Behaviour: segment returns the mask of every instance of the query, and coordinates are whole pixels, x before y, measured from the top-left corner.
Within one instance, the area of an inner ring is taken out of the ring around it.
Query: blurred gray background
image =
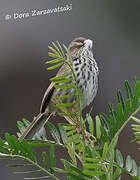
[[[139,77],[140,73],[140,1],[136,0],[119,0],[115,1],[109,0],[104,1],[94,0],[43,0],[37,1],[31,0],[27,1],[17,0],[1,0],[0,3],[0,115],[1,119],[0,132],[0,136],[4,137],[4,132],[8,132],[13,135],[17,132],[16,122],[24,117],[30,120],[39,112],[40,103],[43,95],[50,82],[49,83],[49,78],[55,75],[55,71],[47,71],[46,68],[45,61],[48,60],[48,45],[50,45],[52,41],[58,40],[68,45],[72,39],[79,36],[83,36],[94,40],[94,45],[93,49],[95,58],[98,64],[100,72],[99,81],[99,88],[98,93],[93,103],[93,116],[94,116],[101,112],[108,113],[108,103],[112,102],[116,105],[116,93],[118,89],[124,90],[123,84],[125,80],[129,80],[133,86],[133,77],[135,76]],[[72,11],[60,13],[14,20],[4,20],[4,16],[7,14],[20,13],[27,12],[33,9],[41,10],[65,5],[67,4],[73,4],[73,8]],[[118,146],[125,157],[129,153],[139,164],[140,160],[139,152],[136,145],[129,143],[133,137],[131,128],[129,124],[119,138],[120,141]],[[7,161],[0,161],[0,179],[5,180],[15,179],[13,180],[23,179],[22,175],[17,175],[13,174],[13,170],[6,167]],[[59,149],[56,151],[58,157],[67,155],[64,151]],[[66,122],[58,117],[57,120],[51,119],[56,123],[61,121]],[[127,176],[123,176],[123,179],[132,179]],[[63,180],[65,177],[60,176]]]

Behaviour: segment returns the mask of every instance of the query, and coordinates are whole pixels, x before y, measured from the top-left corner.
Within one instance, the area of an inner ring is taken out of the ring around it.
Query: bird
[[[75,75],[76,75],[77,81],[78,86],[81,92],[82,100],[82,110],[87,106],[89,106],[95,97],[97,93],[98,87],[98,79],[99,71],[98,66],[93,56],[92,47],[93,49],[93,41],[90,39],[83,37],[78,37],[73,40],[69,43],[68,50],[70,54],[72,59],[72,63]],[[25,139],[32,139],[35,134],[42,128],[52,115],[60,111],[62,111],[57,107],[56,106],[55,101],[56,97],[61,96],[68,95],[74,93],[74,89],[56,89],[55,87],[55,83],[51,82],[44,95],[41,104],[39,113],[19,138],[19,140]],[[67,71],[68,68],[66,64],[63,64],[58,71],[58,72],[55,77],[59,76],[64,75]],[[69,102],[67,103],[76,101],[76,96],[72,96],[71,98],[67,98],[62,101]],[[69,113],[76,111],[78,111],[75,107],[67,109]]]

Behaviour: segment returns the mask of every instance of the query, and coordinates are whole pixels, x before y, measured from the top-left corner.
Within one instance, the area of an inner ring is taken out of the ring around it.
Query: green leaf
[[[31,123],[31,122],[24,118],[22,120],[25,126],[28,127]]]
[[[19,149],[22,151],[22,152],[24,156],[29,158],[33,161],[36,162],[36,155],[35,151],[34,151],[29,143],[24,139],[22,139],[22,141],[20,143],[21,146],[20,147],[22,146],[23,147]]]
[[[55,69],[63,65],[65,63],[63,62],[61,63],[59,63],[55,65],[48,68],[46,69],[50,70]]]
[[[68,137],[75,134],[76,133],[77,133],[76,129],[72,129],[71,131],[67,131],[67,137]]]
[[[77,103],[59,103],[61,104],[56,104],[57,107],[70,107],[75,105]]]
[[[22,121],[17,121],[17,126],[21,134],[25,131],[27,127],[31,124],[30,121],[26,120],[28,119],[23,118]],[[19,134],[19,133],[18,132],[18,134]]]
[[[101,126],[100,130],[101,129],[102,138],[99,140],[101,140],[100,143],[102,140],[103,144],[108,141],[109,138],[108,131],[105,127]]]
[[[70,179],[69,177],[69,180],[86,180],[86,179],[81,177],[78,175],[71,173],[73,172],[68,172],[67,174],[72,178]]]
[[[125,121],[128,117],[130,113],[131,109],[131,101],[132,100],[128,99],[126,101],[124,112],[124,119]]]
[[[68,137],[67,139],[67,143],[72,143],[70,142],[78,143],[79,143],[80,140],[79,135],[80,134],[73,134],[73,135]]]
[[[10,136],[7,132],[5,135],[5,137],[10,149],[12,150],[14,154],[18,154],[19,150],[18,148],[19,144],[18,145],[18,140],[14,135]]]
[[[62,170],[56,172],[58,172],[62,173],[60,172],[70,175],[70,177],[74,178],[75,180],[75,178],[79,180],[85,180],[87,179],[83,178],[83,174],[84,175],[81,169],[79,169],[67,161],[63,159],[61,161],[63,162],[66,170],[65,171],[65,172],[60,171]],[[75,175],[76,174],[78,175]],[[73,175],[75,176],[72,176]]]
[[[101,164],[101,159],[95,159],[87,157],[85,158],[85,162],[91,162],[96,163],[100,162]]]
[[[90,114],[86,114],[86,119],[88,123],[89,127],[89,130],[92,135],[94,134],[94,126],[92,116],[91,118]]]
[[[54,58],[58,58],[58,55],[54,53],[50,52],[48,54],[49,56]]]
[[[7,154],[9,154],[9,150],[8,147],[5,146],[4,142],[0,137],[0,151],[2,151],[2,153]]]
[[[66,174],[68,173],[68,171],[58,168],[53,168],[55,172]]]
[[[109,133],[109,137],[111,140],[114,136],[117,130],[116,127],[116,119],[114,119],[112,114],[110,114],[109,116],[110,126]]]
[[[60,56],[63,56],[58,46],[53,42],[52,43],[53,45],[56,49]]]
[[[109,146],[109,151],[110,151],[114,150],[117,144],[118,140],[118,135],[114,136],[114,137],[111,142]]]
[[[133,127],[132,129],[138,132],[135,133],[140,133],[140,125],[134,124],[130,125]]]
[[[108,173],[109,173],[113,172],[113,168],[114,158],[114,150],[113,149],[109,151],[111,152],[109,153],[110,155],[110,160],[109,164]]]
[[[140,83],[138,80],[136,83],[136,87],[134,92],[134,96],[132,100],[132,108],[131,112],[134,112],[136,108],[139,103],[140,97]]]
[[[77,173],[81,174],[83,172],[81,171],[83,170],[79,169],[69,162],[63,159],[60,160],[65,164],[66,167],[66,163],[68,168],[69,166],[68,170],[69,169]]]
[[[52,145],[50,147],[50,167],[51,173],[54,173],[53,167],[54,169],[56,167],[56,163],[55,152],[55,147],[56,146]]]
[[[17,126],[19,130],[21,133],[22,134],[26,129],[26,128],[23,123],[24,122],[18,121],[17,122]]]
[[[66,51],[68,58],[69,61],[72,66],[72,60],[71,55],[67,47],[63,44],[63,46]]]
[[[65,124],[67,125],[64,125],[64,129],[67,130],[73,130],[75,128],[71,125],[69,124]]]
[[[75,145],[75,150],[78,150],[80,153],[83,148],[82,144],[80,143],[76,144]]]
[[[37,180],[50,178],[50,176],[44,176],[40,177],[41,176],[37,177],[34,177],[30,178],[32,177],[26,178],[23,179],[27,180]]]
[[[69,95],[56,97],[56,99],[62,99],[69,98],[75,96],[75,94],[71,94]]]
[[[60,137],[59,133],[57,129],[53,124],[48,121],[47,121],[46,125],[50,132],[52,136],[57,143],[60,143]]]
[[[117,92],[118,102],[122,105],[123,111],[125,106],[125,105],[123,97],[121,91],[119,91]]]
[[[108,104],[110,115],[111,113],[114,119],[115,117],[115,112],[113,106],[113,104],[109,103],[111,104]]]
[[[132,160],[130,156],[128,155],[126,159],[126,168],[128,172],[129,170],[129,173],[132,169]]]
[[[71,89],[76,87],[72,84],[73,85],[57,85],[53,86],[56,88],[65,89]]]
[[[113,180],[120,180],[122,171],[120,168],[121,167],[116,167],[116,168],[113,174]]]
[[[65,60],[62,58],[57,58],[55,59],[50,61],[46,61],[45,64],[50,64],[57,63]]]
[[[60,56],[61,56],[58,52],[57,50],[50,46],[47,47],[55,54],[59,57]]]
[[[61,123],[58,124],[58,125],[61,136],[63,142],[64,144],[67,140],[67,136],[66,131]]]
[[[107,159],[106,158],[108,151],[108,142],[105,142],[103,150],[102,157],[103,159]]]
[[[87,160],[86,159],[89,158],[93,157],[91,158],[97,158],[99,154],[98,154],[96,150],[92,149],[91,148],[91,147],[87,145],[83,148],[85,148],[85,157],[86,157],[85,160],[86,162]],[[100,157],[99,156],[99,158],[100,158]],[[91,162],[92,162],[92,161],[91,160]]]
[[[67,79],[65,79],[55,80],[51,82],[58,83],[65,83],[72,82],[74,80],[71,78]]]
[[[63,75],[54,77],[49,80],[54,81],[66,78],[66,77],[71,75],[73,73],[69,72],[71,73],[67,73]]]
[[[56,41],[58,45],[58,46],[61,51],[63,55],[64,56],[65,56],[64,52],[61,45],[60,45],[59,41]]]
[[[137,144],[140,144],[140,119],[137,118],[133,116],[130,117],[137,123],[139,124],[132,124],[131,127],[132,125],[132,130],[134,130],[135,139],[131,142],[137,142]]]
[[[99,140],[101,136],[101,129],[100,131],[101,124],[99,116],[96,116],[96,136]]]
[[[85,168],[92,169],[102,169],[102,164],[98,164],[88,163],[83,163],[83,165]]]
[[[76,117],[78,115],[75,113],[59,113],[59,116],[66,117],[64,116],[71,117]]]
[[[9,164],[8,167],[17,168],[17,167],[21,167],[32,166],[32,164]]]
[[[121,153],[117,148],[116,153],[116,160],[120,167],[123,167],[124,165],[124,163],[123,158]]]
[[[132,119],[136,122],[140,124],[140,119],[136,118],[137,117],[132,116]]]
[[[42,152],[43,162],[42,160],[43,164],[43,168],[46,168],[47,158],[47,153],[46,152]]]
[[[138,172],[138,168],[136,163],[135,160],[132,160],[132,174],[135,176],[137,176]]]
[[[28,143],[33,147],[38,147],[45,146],[49,146],[53,144],[56,146],[62,146],[62,144],[58,143],[54,142],[56,141],[44,140],[28,140]]]
[[[126,82],[125,80],[125,86],[127,97],[128,99],[132,99],[133,97],[132,90],[130,85],[127,80]]]
[[[106,128],[106,129],[110,129],[110,122],[108,117],[103,113],[101,113],[100,116],[101,121],[102,121]]]
[[[117,128],[118,130],[121,126],[123,122],[123,109],[122,104],[118,103],[116,111],[116,118],[117,124]]]
[[[83,170],[83,174],[92,176],[92,177],[96,176],[99,177],[105,174],[105,172],[101,171],[95,171],[91,170],[93,171],[87,170]]]
[[[109,119],[111,126],[111,128],[110,128],[113,132],[113,136],[114,134],[117,129],[117,123],[116,116],[116,112],[115,112],[112,104],[109,104],[109,108],[110,114]]]

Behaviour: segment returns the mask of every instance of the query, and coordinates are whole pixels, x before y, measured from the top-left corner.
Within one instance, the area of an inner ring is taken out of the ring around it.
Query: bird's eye
[[[80,47],[84,46],[85,43],[79,41],[79,42],[76,43],[77,46]]]
[[[82,46],[86,45],[85,44],[84,42]]]

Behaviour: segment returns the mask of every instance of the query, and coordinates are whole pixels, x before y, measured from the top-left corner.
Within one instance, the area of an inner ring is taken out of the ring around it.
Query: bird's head
[[[91,50],[92,48],[93,43],[92,40],[84,38],[85,37],[80,37],[76,38],[70,43],[69,48],[68,48],[72,56],[73,55],[74,55],[78,53],[81,48],[84,49],[86,49]]]

